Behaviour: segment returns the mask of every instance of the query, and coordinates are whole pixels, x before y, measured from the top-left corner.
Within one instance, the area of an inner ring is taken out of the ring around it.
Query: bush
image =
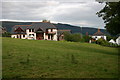
[[[81,40],[81,35],[79,34],[74,34],[68,33],[64,33],[65,37],[63,38],[67,41],[78,42]]]
[[[109,45],[109,44],[110,43],[105,40],[101,38],[97,40],[96,43],[100,45],[106,46]]]
[[[90,38],[91,39],[88,35],[84,35],[86,36],[83,36],[85,42],[89,42]]]
[[[12,35],[8,32],[4,32],[6,33],[2,33],[2,37],[10,37]]]
[[[107,41],[101,38],[97,40],[96,43],[103,46],[116,47],[120,47],[116,44],[110,43]]]

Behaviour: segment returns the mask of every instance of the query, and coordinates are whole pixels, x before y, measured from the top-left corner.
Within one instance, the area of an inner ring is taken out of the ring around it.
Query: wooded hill
[[[64,24],[60,23],[57,24],[53,23],[58,29],[67,29],[71,30],[72,33],[81,33],[85,35],[87,31],[89,35],[93,35],[96,31],[97,32],[98,29],[97,28],[87,27],[83,27],[81,28],[80,26],[76,26],[68,24]],[[6,21],[2,21],[2,27],[5,27],[9,33],[10,32],[11,32],[12,27],[15,25],[29,25],[33,23],[31,22],[18,22]],[[102,32],[105,34],[109,34],[105,29],[101,29],[101,33]]]

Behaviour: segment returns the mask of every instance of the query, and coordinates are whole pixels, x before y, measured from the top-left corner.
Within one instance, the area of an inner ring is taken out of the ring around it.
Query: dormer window
[[[31,32],[31,29],[29,29],[29,32]]]
[[[34,32],[34,29],[29,29],[29,32]]]
[[[34,29],[32,29],[32,32],[34,32]]]

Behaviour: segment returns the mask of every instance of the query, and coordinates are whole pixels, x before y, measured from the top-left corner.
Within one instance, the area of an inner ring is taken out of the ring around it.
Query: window
[[[31,34],[28,35],[31,36]]]
[[[34,32],[34,29],[32,29],[32,32]]]
[[[48,39],[50,39],[50,34],[48,34]]]
[[[29,29],[29,32],[31,32],[31,29]]]
[[[51,29],[51,32],[53,32],[53,29]]]
[[[25,37],[25,35],[22,36]]]
[[[64,39],[64,36],[61,36],[62,39]]]
[[[34,37],[34,34],[29,34],[29,37]]]

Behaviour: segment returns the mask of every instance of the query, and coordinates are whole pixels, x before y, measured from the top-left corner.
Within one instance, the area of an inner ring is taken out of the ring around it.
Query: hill
[[[1,38],[3,39],[2,46],[3,52],[2,56],[2,60],[3,64],[2,63],[3,68],[2,70],[3,78],[118,78],[118,50],[119,49],[115,48],[106,47],[94,44],[85,43],[65,42],[57,41],[53,41],[33,40],[25,40],[19,39],[5,38]]]
[[[81,33],[85,35],[87,31],[89,35],[93,35],[96,31],[97,32],[98,29],[96,28],[86,27],[82,27],[82,31],[80,26],[75,26],[68,24],[57,23],[59,24],[52,23],[59,29],[67,29],[71,30],[72,33]],[[6,21],[2,21],[2,27],[5,27],[9,33],[10,31],[11,33],[11,28],[15,25],[29,25],[33,23],[31,22],[16,22]],[[106,30],[102,29],[101,28],[101,32],[103,32],[105,34],[109,34]]]
[[[72,33],[81,33],[85,35],[86,33],[87,31],[89,35],[93,35],[96,31],[97,32],[98,29],[96,28],[89,27],[85,27],[75,26],[67,24],[57,23],[59,24],[53,24],[59,29],[70,29]],[[106,30],[102,29],[100,29],[102,33],[103,32],[105,34],[109,34]]]

